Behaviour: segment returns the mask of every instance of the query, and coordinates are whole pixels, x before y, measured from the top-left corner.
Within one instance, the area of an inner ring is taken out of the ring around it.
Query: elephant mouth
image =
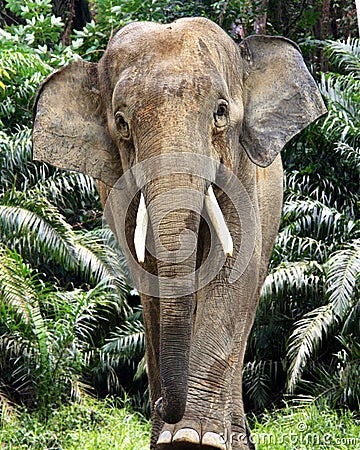
[[[226,256],[232,256],[233,250],[233,241],[229,230],[213,189],[212,185],[210,185],[205,195],[204,206],[205,208],[211,223],[220,242],[225,255]],[[136,256],[139,263],[141,264],[145,262],[146,236],[147,236],[148,224],[149,219],[144,194],[141,192],[140,200],[136,217],[136,223],[134,235],[134,244]]]

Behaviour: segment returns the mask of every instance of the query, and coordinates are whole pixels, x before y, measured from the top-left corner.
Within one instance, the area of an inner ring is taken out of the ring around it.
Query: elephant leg
[[[158,448],[162,450],[199,449],[211,449],[230,450],[235,447],[231,447],[232,426],[234,413],[233,396],[233,389],[235,377],[241,368],[248,334],[253,321],[256,299],[256,287],[251,291],[251,286],[256,286],[257,278],[257,268],[255,260],[246,270],[244,275],[246,281],[255,277],[255,283],[248,283],[245,296],[241,283],[237,282],[230,286],[223,282],[229,277],[221,273],[231,269],[225,267],[213,281],[210,285],[197,293],[197,308],[191,348],[188,398],[184,418],[178,423],[171,426],[165,424],[158,442]],[[246,432],[242,402],[235,408],[240,408],[238,415],[243,421],[242,431]],[[249,450],[249,446],[245,443],[236,449]]]
[[[156,444],[157,441],[164,423],[156,413],[154,406],[157,399],[161,397],[160,375],[159,366],[159,334],[160,327],[159,322],[160,318],[159,299],[150,296],[142,295],[141,297],[143,309],[143,317],[145,330],[146,348],[147,373],[149,382],[150,396],[151,418],[152,425],[150,449],[153,450],[157,449]]]
[[[236,370],[232,390],[233,406],[232,429],[232,450],[242,450],[246,444],[245,448],[251,450],[255,450],[255,446],[251,438],[251,434],[248,426],[246,421],[243,403],[242,392],[242,363]]]
[[[237,367],[232,391],[233,393],[233,401],[234,409],[232,423],[233,436],[232,445],[233,450],[238,450],[242,448],[243,443],[247,443],[249,450],[256,450],[255,444],[252,440],[250,431],[246,422],[243,407],[242,384],[242,364]],[[271,238],[272,245],[268,246],[264,249],[262,249],[262,255],[261,259],[259,283],[256,297],[260,299],[261,289],[266,277],[267,268],[271,253],[271,250],[275,242],[276,234],[274,230]]]

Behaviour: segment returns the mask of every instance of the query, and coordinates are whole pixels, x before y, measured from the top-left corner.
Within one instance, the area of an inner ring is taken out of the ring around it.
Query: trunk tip
[[[183,406],[182,405],[178,405],[178,407],[165,407],[164,402],[162,397],[161,397],[156,401],[155,406],[155,408],[156,412],[161,419],[165,422],[169,424],[174,424],[178,423],[182,419],[185,412],[185,402]]]

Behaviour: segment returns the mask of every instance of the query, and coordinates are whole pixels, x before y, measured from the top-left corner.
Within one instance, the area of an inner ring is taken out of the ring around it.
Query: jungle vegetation
[[[68,0],[1,0],[0,6],[0,328],[0,403],[4,411],[22,405],[47,417],[62,404],[79,400],[90,395],[101,397],[126,395],[132,405],[144,413],[148,412],[144,355],[144,340],[139,299],[131,283],[123,256],[110,231],[102,221],[101,207],[95,182],[87,176],[60,170],[32,160],[31,141],[32,104],[38,84],[54,70],[78,58],[95,61],[100,58],[110,36],[120,27],[133,20],[171,21],[177,17],[203,15],[217,22],[236,40],[256,32],[285,35],[298,43],[328,105],[329,113],[289,143],[283,153],[285,169],[285,196],[282,222],[247,351],[244,372],[244,390],[247,410],[257,412],[281,404],[285,398],[327,402],[331,407],[358,410],[360,401],[360,310],[359,306],[360,268],[360,42],[357,29],[355,3],[351,1],[326,2],[318,0],[219,1],[99,0],[93,2]]]

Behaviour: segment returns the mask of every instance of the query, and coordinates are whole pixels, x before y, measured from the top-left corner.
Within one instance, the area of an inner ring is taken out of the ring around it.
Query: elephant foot
[[[195,420],[187,419],[180,422],[174,425],[165,424],[160,434],[156,444],[156,450],[251,450],[256,448],[252,444],[250,436],[247,427],[239,427],[235,426],[232,428],[226,429],[218,422],[213,421],[206,423]]]
[[[231,450],[257,450],[252,440],[250,431],[245,421],[245,430],[243,426],[239,426],[232,424],[232,430],[231,437],[229,438],[231,442],[230,446]]]
[[[160,450],[231,450],[231,446],[225,440],[224,432],[218,431],[222,428],[213,426],[213,430],[211,431],[195,421],[182,421],[175,425],[165,425],[158,439],[156,448]]]
[[[201,437],[197,431],[191,428],[181,428],[173,434],[168,430],[163,431],[158,439],[157,446],[159,450],[194,450],[198,449],[205,450],[213,450],[218,449],[223,450],[227,450],[226,443],[221,435],[213,432],[205,432]]]

